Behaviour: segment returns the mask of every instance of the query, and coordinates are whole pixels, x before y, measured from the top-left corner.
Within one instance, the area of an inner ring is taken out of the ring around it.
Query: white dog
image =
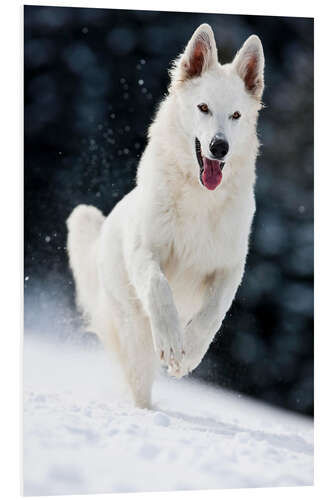
[[[75,208],[68,220],[68,249],[71,267],[75,278],[78,304],[89,321],[89,326],[118,356],[136,404],[141,407],[149,407],[153,380],[158,361],[167,366],[169,374],[179,377],[187,374],[200,363],[232,302],[243,275],[252,220],[255,210],[254,188],[255,178],[255,163],[258,147],[256,125],[264,84],[264,56],[260,39],[255,35],[249,36],[231,64],[219,65],[214,35],[210,26],[204,23],[195,31],[184,52],[173,64],[169,93],[160,106],[149,131],[149,141],[139,164],[136,187],[120,201],[106,219],[95,207],[82,205]]]

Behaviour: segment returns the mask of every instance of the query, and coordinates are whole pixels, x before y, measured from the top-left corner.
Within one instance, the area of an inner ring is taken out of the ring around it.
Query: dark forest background
[[[262,38],[266,58],[264,108],[259,119],[259,134],[262,146],[257,165],[257,208],[244,281],[221,329],[204,360],[192,376],[247,394],[286,408],[311,415],[313,411],[313,20],[300,18],[154,12],[76,8],[24,6],[25,124],[24,174],[25,184],[25,330],[27,335],[33,331],[66,339],[80,335],[80,321],[74,307],[74,287],[67,260],[65,219],[78,203],[94,204],[106,214],[134,186],[137,163],[146,144],[146,132],[156,106],[167,89],[170,63],[184,47],[195,28],[204,21],[211,24],[215,33],[221,62],[229,62],[246,38],[254,32]]]

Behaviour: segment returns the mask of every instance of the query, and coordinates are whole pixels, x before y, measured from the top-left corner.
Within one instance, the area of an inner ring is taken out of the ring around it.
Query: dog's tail
[[[105,218],[99,210],[93,206],[83,205],[78,205],[72,212],[67,220],[68,235],[67,244],[67,248],[70,264],[74,277],[76,289],[76,303],[83,313],[86,320],[91,321],[93,313],[100,289],[97,267],[97,246],[102,225]]]

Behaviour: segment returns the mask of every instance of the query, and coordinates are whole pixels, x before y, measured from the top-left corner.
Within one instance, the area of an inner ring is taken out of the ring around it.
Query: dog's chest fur
[[[177,306],[181,316],[186,322],[201,307],[204,293],[210,279],[217,270],[229,269],[245,260],[247,251],[247,242],[254,209],[254,203],[249,195],[241,197],[239,193],[232,191],[232,185],[218,196],[200,188],[186,184],[177,194],[170,199],[166,211],[166,219],[165,244],[162,250],[162,267],[172,289]]]
[[[169,198],[168,203],[165,209],[168,215],[167,222],[167,236],[168,244],[165,249],[164,258],[165,264],[174,268],[191,269],[196,273],[205,277],[219,269],[229,268],[238,264],[240,260],[244,258],[244,254],[254,210],[254,199],[250,187],[244,192],[230,182],[222,187],[218,196],[192,184],[184,184],[177,194]]]

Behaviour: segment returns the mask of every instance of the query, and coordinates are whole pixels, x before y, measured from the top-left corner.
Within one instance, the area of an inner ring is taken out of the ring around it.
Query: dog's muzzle
[[[205,187],[210,190],[215,190],[217,186],[221,183],[222,177],[222,170],[224,166],[224,162],[220,161],[220,159],[212,159],[205,157],[202,153],[201,144],[198,138],[195,138],[195,147],[196,155],[200,170],[199,176],[201,184]],[[227,152],[225,144],[223,151]],[[222,152],[222,147],[220,144],[221,150]]]

